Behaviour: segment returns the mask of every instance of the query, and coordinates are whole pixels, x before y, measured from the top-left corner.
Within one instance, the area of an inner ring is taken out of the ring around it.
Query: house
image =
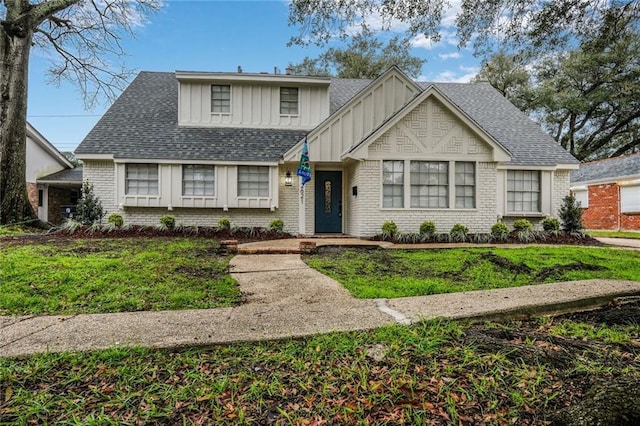
[[[70,208],[75,205],[79,196],[82,179],[82,168],[77,168],[63,155],[40,133],[29,123],[27,123],[26,158],[26,180],[29,199],[39,219],[45,222],[60,224],[63,220],[63,208]]]
[[[366,238],[378,234],[384,221],[394,220],[402,232],[416,232],[423,221],[434,221],[439,232],[448,232],[455,223],[463,223],[473,232],[487,232],[498,219],[528,218],[534,221],[556,215],[562,199],[569,191],[569,171],[578,167],[578,161],[488,84],[417,83],[393,66],[376,80],[337,79],[291,75],[176,71],[175,73],[141,72],[74,151],[84,163],[84,173],[108,212],[120,212],[128,223],[157,224],[160,216],[172,213],[181,224],[214,226],[221,217],[228,217],[235,226],[265,226],[275,218],[283,219],[287,232],[303,235],[339,233]],[[312,180],[301,188],[296,173],[304,142],[308,142]]]
[[[571,172],[571,190],[583,208],[583,223],[587,229],[618,230],[640,230],[640,153],[589,162],[581,164],[579,169]]]

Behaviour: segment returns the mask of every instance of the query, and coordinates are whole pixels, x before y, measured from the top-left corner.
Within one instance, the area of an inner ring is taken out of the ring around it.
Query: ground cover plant
[[[425,424],[436,425],[507,424],[530,425],[565,424],[569,419],[586,418],[588,424],[631,424],[640,417],[637,401],[640,385],[640,303],[607,306],[602,310],[551,318],[477,324],[437,320],[406,327],[394,326],[369,331],[323,335],[297,340],[224,345],[176,351],[116,348],[93,353],[47,354],[16,358],[0,358],[0,424],[299,424]],[[589,419],[589,408],[604,403],[599,412],[609,418]],[[596,389],[605,389],[607,397],[601,401],[592,395]],[[625,393],[612,404],[613,389],[623,389]],[[616,405],[628,421],[612,409]]]
[[[523,248],[455,248],[420,250],[395,250],[348,248],[320,248],[317,254],[303,257],[307,264],[341,283],[357,298],[391,298],[519,286],[544,283],[598,278],[640,281],[640,252],[598,247],[571,247],[530,246]]]
[[[228,276],[228,258],[220,254],[218,241],[208,239],[161,238],[75,239],[47,238],[42,236],[37,239],[0,239],[0,314],[64,314],[223,307],[237,304],[242,300],[237,284]]]

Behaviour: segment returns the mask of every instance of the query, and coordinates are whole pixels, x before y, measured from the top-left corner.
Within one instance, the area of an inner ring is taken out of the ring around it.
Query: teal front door
[[[342,171],[315,171],[315,233],[342,233]]]

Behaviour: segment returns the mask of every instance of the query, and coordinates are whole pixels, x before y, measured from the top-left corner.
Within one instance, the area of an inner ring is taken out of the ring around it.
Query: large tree
[[[147,14],[161,6],[161,0],[0,0],[0,224],[21,223],[33,220],[37,217],[28,200],[25,178],[27,91],[29,60],[32,45],[52,50],[53,63],[49,71],[52,82],[57,83],[64,79],[77,84],[87,105],[93,105],[102,94],[112,98],[127,82],[132,73],[121,64],[115,66],[124,53],[120,44],[121,38],[143,23]]]
[[[410,76],[415,78],[419,76],[425,60],[411,55],[409,51],[410,45],[409,40],[402,40],[398,37],[394,37],[385,44],[368,32],[365,32],[354,36],[345,48],[330,48],[316,58],[305,57],[300,64],[289,64],[289,68],[294,74],[305,75],[327,76],[331,75],[343,78],[375,78],[394,64]]]
[[[409,36],[423,35],[428,39],[436,41],[440,39],[444,25],[443,18],[455,15],[455,25],[461,46],[472,42],[479,53],[506,48],[519,50],[529,48],[539,51],[562,48],[570,44],[578,43],[606,25],[607,16],[624,13],[638,16],[640,0],[464,0],[457,1],[439,0],[355,0],[349,1],[327,0],[291,0],[289,22],[300,29],[300,34],[292,39],[292,43],[303,44],[314,43],[323,44],[337,36],[345,38],[360,30],[383,30],[400,27],[405,28]]]
[[[541,60],[525,63],[517,57],[502,53],[493,56],[484,65],[477,80],[486,79],[504,95],[542,124],[558,143],[579,159],[588,160],[610,157],[637,151],[640,146],[640,33],[637,28],[619,19],[607,26],[605,31],[584,42],[576,49],[548,56]]]

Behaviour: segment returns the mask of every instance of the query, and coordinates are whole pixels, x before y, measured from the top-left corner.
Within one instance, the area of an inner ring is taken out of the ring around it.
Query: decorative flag
[[[300,159],[298,168],[296,174],[302,178],[302,187],[311,180],[311,170],[309,161],[308,142],[306,137],[303,145]]]

